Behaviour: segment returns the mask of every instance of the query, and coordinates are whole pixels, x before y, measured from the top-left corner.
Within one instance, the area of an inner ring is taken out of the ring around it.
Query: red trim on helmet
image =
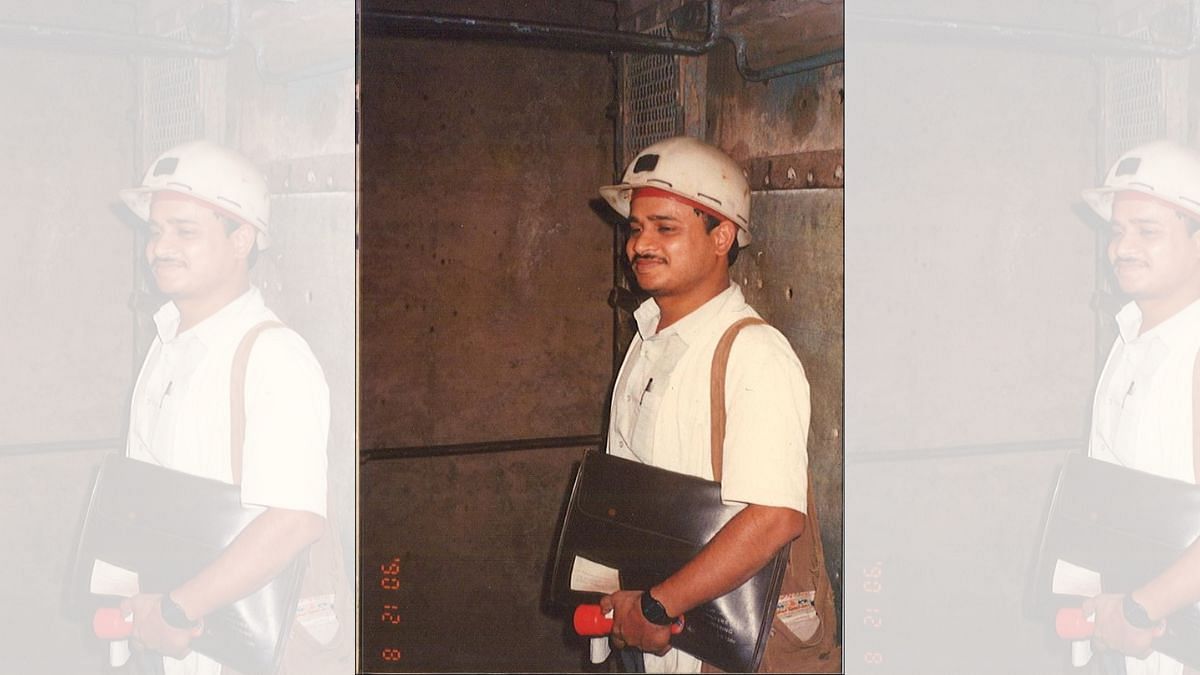
[[[220,206],[214,204],[191,194],[170,190],[159,190],[151,193],[151,207],[155,203],[161,201],[179,201],[191,203],[210,209],[219,214],[230,218],[240,223],[250,225],[254,227],[253,223],[249,222],[246,218]]]
[[[656,197],[669,199],[699,210],[723,221],[731,219],[710,207],[674,193],[654,187],[641,187],[633,189],[630,202],[640,197]]]

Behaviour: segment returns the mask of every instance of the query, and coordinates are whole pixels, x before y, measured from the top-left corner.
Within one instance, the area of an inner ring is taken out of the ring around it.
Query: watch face
[[[1140,628],[1150,628],[1158,623],[1150,619],[1144,607],[1134,600],[1130,594],[1126,594],[1123,601],[1123,614],[1130,625]]]
[[[183,629],[192,628],[196,626],[199,622],[190,620],[180,606],[173,601],[168,594],[164,594],[161,598],[161,615],[166,623],[176,628]]]
[[[674,621],[667,613],[664,606],[650,595],[649,591],[642,593],[641,600],[641,606],[642,612],[647,621],[657,625],[669,625]]]

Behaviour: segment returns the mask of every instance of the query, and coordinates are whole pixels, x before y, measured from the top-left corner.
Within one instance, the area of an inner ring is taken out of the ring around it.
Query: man
[[[1089,455],[1098,459],[1161,476],[1194,483],[1200,481],[1200,413],[1200,360],[1200,214],[1200,153],[1178,144],[1160,141],[1140,146],[1122,156],[1109,172],[1103,187],[1083,192],[1086,202],[1112,226],[1108,257],[1121,290],[1132,299],[1116,316],[1120,331],[1101,376],[1094,403]],[[1164,617],[1200,599],[1200,546],[1197,542],[1165,571],[1127,594],[1104,593],[1084,603],[1084,612],[1095,613],[1094,645],[1099,649],[1124,653],[1127,673],[1164,675],[1184,672],[1184,665],[1154,650],[1154,639],[1164,633]],[[1145,514],[1148,520],[1161,514]]]
[[[155,160],[140,187],[120,192],[124,202],[149,225],[145,254],[158,289],[171,300],[153,316],[158,331],[137,380],[132,401],[127,456],[195,475],[232,483],[230,376],[235,350],[249,329],[264,321],[278,320],[249,281],[249,269],[258,251],[269,244],[269,195],[264,177],[248,160],[223,147],[201,141],[174,147]],[[329,393],[322,371],[305,341],[292,330],[276,326],[259,334],[246,367],[245,396],[246,417],[240,481],[242,502],[267,507],[216,559],[195,576],[166,593],[142,593],[123,602],[123,609],[133,614],[133,637],[148,650],[163,654],[166,673],[220,673],[220,664],[189,649],[208,614],[245,596],[262,586],[323,533],[326,504],[326,448],[329,420]]]
[[[608,440],[609,453],[686,474],[712,479],[709,392],[710,365],[717,341],[728,326],[744,317],[758,317],[728,274],[739,247],[750,243],[749,186],[739,166],[720,151],[692,138],[676,136],[642,150],[626,171],[623,184],[601,187],[601,195],[630,222],[626,253],[639,286],[651,297],[634,312],[638,332],[630,346],[614,389]],[[622,590],[601,599],[602,608],[613,611],[612,643],[627,659],[630,647],[645,652],[646,672],[700,672],[700,661],[669,646],[670,624],[676,617],[743,584],[783,546],[804,531],[807,488],[807,437],[810,414],[809,388],[801,365],[783,334],[765,324],[745,327],[734,343],[727,370],[727,424],[722,483],[722,500],[748,504],[697,556],[675,574],[647,591]]]

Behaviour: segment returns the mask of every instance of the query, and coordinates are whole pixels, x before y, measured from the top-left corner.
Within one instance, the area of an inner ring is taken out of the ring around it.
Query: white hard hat
[[[121,190],[120,196],[133,212],[144,220],[148,220],[153,193],[163,191],[173,191],[193,197],[253,226],[257,231],[258,249],[269,247],[269,193],[266,179],[254,164],[237,152],[205,140],[183,143],[164,152],[152,163],[139,187]]]
[[[1089,206],[1105,220],[1111,220],[1114,194],[1124,191],[1132,191],[1150,195],[1180,208],[1200,218],[1200,153],[1189,147],[1170,141],[1160,140],[1141,145],[1122,155],[1109,171],[1102,187],[1084,190],[1082,196]]]
[[[723,216],[737,226],[737,241],[740,248],[750,244],[750,187],[741,167],[722,151],[695,138],[680,136],[666,139],[651,145],[640,152],[629,165],[620,184],[600,187],[599,193],[622,216],[629,217],[632,194],[635,189],[645,187],[656,188],[683,197]]]

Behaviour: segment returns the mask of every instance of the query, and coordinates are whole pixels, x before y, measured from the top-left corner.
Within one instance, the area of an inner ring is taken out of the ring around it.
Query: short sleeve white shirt
[[[126,452],[129,457],[195,475],[232,483],[230,404],[230,381],[234,352],[248,329],[264,321],[279,320],[265,305],[258,289],[254,288],[186,332],[178,333],[180,314],[174,303],[165,304],[154,316],[157,332],[134,388]],[[308,511],[324,516],[326,511],[327,440],[329,427],[329,392],[322,370],[306,342],[291,329],[278,327],[261,332],[254,345],[247,366],[245,388],[246,429],[243,453],[241,493],[243,504]],[[168,674],[217,674],[219,664],[194,652],[182,660],[164,658]]]
[[[710,378],[712,358],[718,341],[727,328],[740,319],[759,315],[747,304],[739,286],[734,284],[693,312],[659,332],[660,310],[652,298],[635,311],[638,333],[632,341],[619,374],[612,398],[607,450],[610,454],[712,480],[711,451]],[[810,390],[801,364],[784,335],[766,324],[744,327],[734,342],[727,367],[725,404],[727,423],[722,469],[722,497],[724,501],[807,510],[807,438],[810,421]],[[674,648],[663,658],[645,654],[647,672],[699,672],[700,661]]]
[[[1094,402],[1089,454],[1094,458],[1164,477],[1194,483],[1193,408],[1192,398],[1194,365],[1200,345],[1200,300],[1146,332],[1141,331],[1143,315],[1135,303],[1129,303],[1116,315],[1119,333],[1101,375]],[[1148,659],[1125,658],[1127,675],[1178,675],[1184,671],[1181,663],[1156,651]]]

